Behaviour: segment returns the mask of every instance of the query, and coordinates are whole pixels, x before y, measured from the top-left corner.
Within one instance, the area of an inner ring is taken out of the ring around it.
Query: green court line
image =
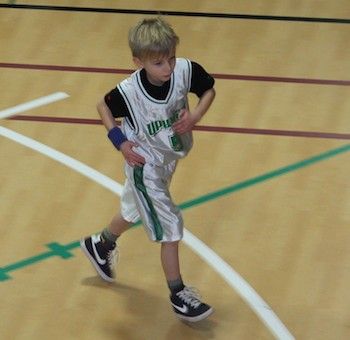
[[[251,186],[288,173],[305,167],[329,158],[336,156],[336,155],[350,151],[350,144],[348,144],[328,151],[307,159],[298,162],[278,169],[250,179],[246,180],[225,188],[205,195],[184,203],[180,205],[181,209],[186,209],[218,198],[232,193],[246,188]]]
[[[346,144],[346,145],[333,149],[312,157],[292,164],[266,173],[235,184],[188,201],[179,205],[180,209],[186,209],[203,204],[208,202],[244,189],[257,184],[286,174],[314,164],[319,162],[336,156],[343,153],[350,151],[350,144]],[[75,255],[70,252],[79,247],[79,241],[74,241],[65,245],[54,242],[46,245],[50,250],[40,254],[0,268],[0,281],[3,281],[11,279],[9,273],[45,260],[51,257],[59,257],[63,259],[69,259]],[[142,224],[138,222],[135,226]]]

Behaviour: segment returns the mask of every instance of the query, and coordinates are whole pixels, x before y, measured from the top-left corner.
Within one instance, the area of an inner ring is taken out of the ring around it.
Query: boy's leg
[[[164,273],[170,290],[176,293],[184,288],[184,286],[181,278],[179,261],[178,248],[178,241],[176,242],[163,242],[161,245],[161,260]]]
[[[202,320],[209,316],[213,311],[212,307],[200,301],[200,297],[195,290],[185,286],[183,283],[180,272],[178,249],[179,241],[174,242],[163,242],[161,245],[161,260],[165,276],[171,293],[170,298],[174,311],[178,317],[186,321],[195,322]]]
[[[99,234],[93,235],[81,240],[80,243],[82,250],[91,262],[102,279],[109,282],[113,282],[115,278],[114,268],[115,264],[115,258],[117,254],[117,248],[116,239],[133,224],[127,221],[119,214],[116,214],[113,218],[109,225]]]
[[[172,200],[169,190],[170,180],[176,165],[176,161],[165,167],[152,166],[146,163],[143,167],[137,167],[133,168],[126,166],[127,177],[133,179],[129,183],[129,187],[131,187],[134,200],[137,206],[138,217],[140,217],[150,240],[161,242],[161,261],[166,279],[171,292],[170,298],[173,309],[178,317],[191,322],[202,320],[212,313],[213,309],[208,305],[200,301],[200,297],[191,289],[183,284],[180,272],[179,257],[178,251],[179,241],[182,237],[183,233],[183,221],[181,213],[179,209]],[[128,213],[128,209],[124,209],[123,214],[129,220],[135,221],[133,214]],[[125,190],[124,198],[131,192]]]
[[[120,235],[131,227],[132,223],[127,221],[122,217],[120,213],[117,213],[113,218],[109,225],[102,231],[101,235],[104,240],[109,241],[115,243],[117,239]]]

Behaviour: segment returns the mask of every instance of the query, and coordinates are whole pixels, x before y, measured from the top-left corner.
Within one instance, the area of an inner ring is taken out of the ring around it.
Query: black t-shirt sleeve
[[[104,99],[106,104],[110,110],[113,116],[113,117],[117,118],[124,117],[129,117],[130,115],[124,99],[121,94],[117,87],[105,95]]]
[[[191,83],[190,92],[195,93],[198,97],[202,97],[203,93],[212,88],[213,88],[215,81],[213,77],[207,73],[203,67],[197,63],[192,61],[191,62],[192,68],[192,72]]]

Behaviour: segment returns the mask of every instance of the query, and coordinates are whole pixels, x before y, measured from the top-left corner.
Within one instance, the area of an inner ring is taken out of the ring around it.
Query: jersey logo
[[[173,124],[175,122],[179,119],[179,116],[180,110],[178,110],[169,118],[165,120],[161,120],[153,121],[147,125],[148,132],[150,136],[153,136],[163,129],[170,128]]]

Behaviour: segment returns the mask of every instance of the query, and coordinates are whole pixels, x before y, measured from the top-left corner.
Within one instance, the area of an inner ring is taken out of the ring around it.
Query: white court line
[[[7,109],[0,111],[0,119],[8,118],[9,117],[28,110],[48,104],[53,102],[67,98],[69,95],[63,92],[57,92],[50,95],[33,100]]]
[[[269,306],[242,277],[230,266],[211,249],[186,229],[185,228],[183,241],[213,268],[243,299],[252,309],[276,338],[283,340],[291,340],[295,339],[293,336],[279,319]],[[0,135],[10,139],[47,156],[57,161],[89,178],[107,189],[120,196],[122,191],[122,185],[84,164],[60,152],[34,140],[6,128],[0,126]]]
[[[108,177],[88,166],[54,149],[32,139],[8,129],[0,126],[0,135],[8,138],[16,142],[41,153],[48,157],[53,159],[64,165],[72,169],[98,183],[104,187],[119,195],[120,195],[122,190],[123,186]]]
[[[274,335],[276,339],[291,340],[295,338],[292,335],[269,306],[246,281],[230,266],[210,248],[194,235],[185,229],[184,232],[184,237],[183,241],[196,253],[212,267],[242,298],[252,309]]]

